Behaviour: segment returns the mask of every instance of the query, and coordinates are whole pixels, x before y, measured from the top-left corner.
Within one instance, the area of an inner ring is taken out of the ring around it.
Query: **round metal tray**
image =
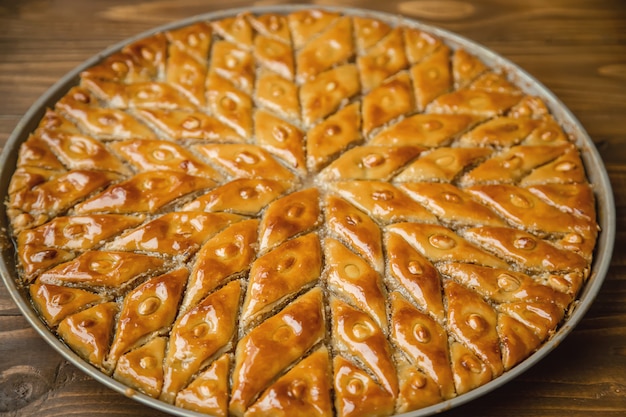
[[[613,250],[616,218],[614,200],[609,178],[601,158],[594,144],[580,123],[556,96],[532,76],[511,62],[479,44],[451,32],[401,16],[361,9],[313,6],[275,6],[231,9],[196,16],[158,27],[121,42],[90,58],[64,76],[36,101],[19,122],[9,139],[0,156],[0,192],[3,202],[7,199],[10,180],[15,169],[19,147],[37,126],[47,108],[52,106],[73,86],[77,85],[80,73],[130,43],[158,32],[178,28],[203,20],[214,20],[232,16],[245,11],[256,13],[289,13],[297,10],[315,8],[340,12],[355,16],[367,16],[380,19],[393,25],[401,24],[423,30],[439,37],[453,48],[461,47],[481,59],[491,68],[505,70],[526,93],[540,97],[545,101],[554,117],[573,138],[580,149],[589,180],[595,192],[597,205],[598,222],[601,229],[598,238],[590,276],[563,322],[554,335],[534,353],[515,367],[484,385],[452,399],[402,415],[406,417],[422,417],[442,412],[476,399],[515,378],[535,365],[557,346],[580,321],[589,308],[599,291],[608,270]],[[31,326],[64,358],[91,377],[108,387],[132,398],[139,402],[172,415],[206,417],[207,415],[176,407],[130,389],[86,362],[59,340],[42,321],[30,302],[26,291],[18,286],[15,256],[15,250],[10,238],[6,208],[3,203],[0,208],[0,245],[1,253],[0,274],[9,293]]]

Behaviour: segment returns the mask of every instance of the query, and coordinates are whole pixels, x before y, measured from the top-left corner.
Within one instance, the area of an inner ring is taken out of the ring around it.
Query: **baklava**
[[[21,147],[6,203],[17,255],[18,279],[50,330],[85,361],[134,390],[179,407],[216,416],[386,416],[415,410],[454,398],[487,383],[516,366],[550,339],[564,319],[589,275],[598,229],[593,189],[587,178],[576,139],[564,130],[541,98],[526,93],[503,69],[493,68],[468,51],[406,22],[325,10],[301,9],[285,14],[247,13],[163,31],[131,43],[81,73],[79,82],[51,107]]]

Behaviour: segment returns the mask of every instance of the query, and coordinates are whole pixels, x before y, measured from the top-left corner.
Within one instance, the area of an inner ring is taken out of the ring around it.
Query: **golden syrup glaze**
[[[478,388],[521,363],[554,334],[588,277],[598,232],[594,197],[579,150],[540,97],[528,96],[505,71],[493,68],[459,46],[400,22],[305,8],[286,14],[243,13],[212,21],[202,21],[136,40],[82,73],[80,81],[49,110],[21,148],[6,203],[16,247],[20,282],[28,288],[33,304],[51,330],[86,361],[139,393],[183,408],[219,416],[294,415],[385,416],[421,409]]]

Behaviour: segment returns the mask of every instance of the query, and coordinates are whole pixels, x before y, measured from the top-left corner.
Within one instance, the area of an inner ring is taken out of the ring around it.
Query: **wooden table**
[[[456,32],[482,44],[520,65],[556,93],[581,121],[600,150],[614,187],[617,209],[617,234],[616,249],[606,281],[596,301],[580,324],[554,352],[525,374],[484,397],[448,412],[445,416],[626,416],[626,256],[622,250],[626,242],[626,171],[626,4],[621,0],[518,0],[447,1],[419,0],[412,1],[338,0],[314,3],[365,7],[407,15]],[[155,1],[123,0],[0,0],[0,147],[4,144],[21,116],[37,98],[60,77],[82,61],[112,44],[155,26],[177,19],[216,10],[228,4],[234,7],[274,3],[291,3],[286,1],[159,0]],[[92,416],[100,415],[155,416],[164,415],[112,391],[88,377],[64,360],[31,329],[10,298],[4,286],[0,285],[0,416]]]

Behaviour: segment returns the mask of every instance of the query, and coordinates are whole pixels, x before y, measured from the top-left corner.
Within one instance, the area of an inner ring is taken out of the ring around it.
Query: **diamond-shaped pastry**
[[[437,406],[486,385],[534,355],[566,322],[590,278],[599,230],[595,194],[599,189],[588,180],[584,140],[563,120],[561,111],[513,69],[493,64],[495,58],[403,18],[328,8],[295,7],[285,12],[225,12],[210,20],[200,17],[127,44],[82,71],[75,83],[49,102],[15,153],[15,170],[7,186],[6,210],[17,266],[15,278],[48,329],[84,361],[125,386],[167,406],[222,417],[288,416],[384,417]]]

